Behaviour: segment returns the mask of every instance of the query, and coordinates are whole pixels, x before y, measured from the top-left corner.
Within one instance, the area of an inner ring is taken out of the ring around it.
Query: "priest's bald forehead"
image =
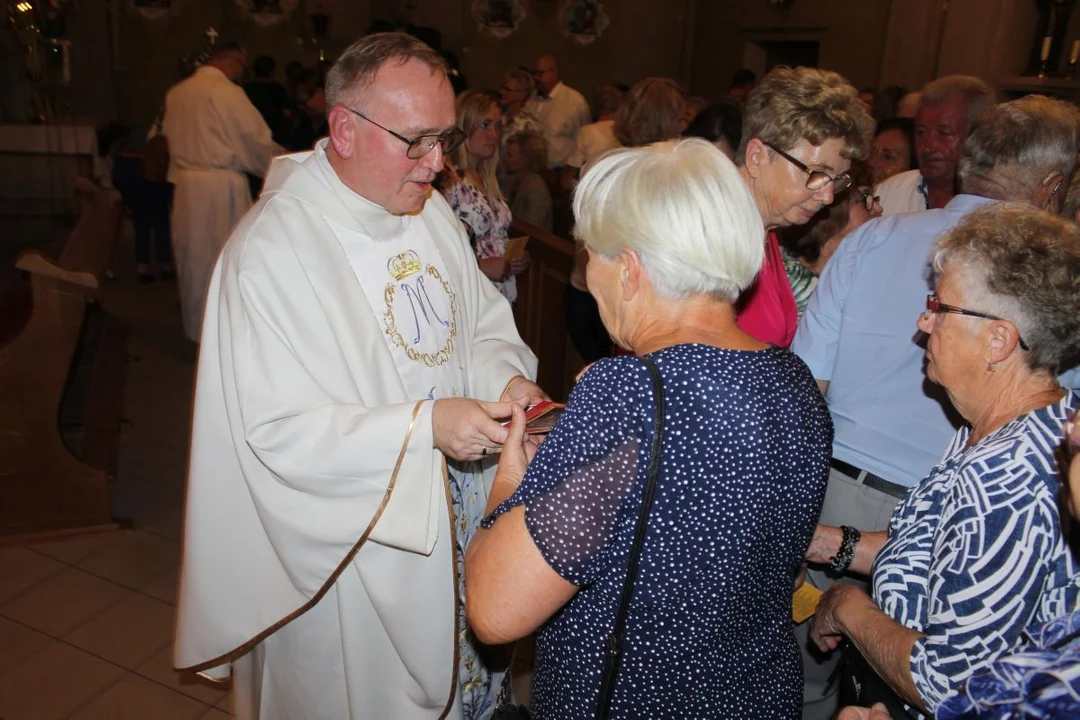
[[[367,93],[381,67],[389,62],[403,64],[411,60],[416,60],[428,66],[433,72],[446,76],[448,67],[444,59],[437,51],[413,36],[398,32],[389,32],[369,35],[356,42],[344,51],[328,72],[325,91],[328,107],[340,105],[363,109]]]

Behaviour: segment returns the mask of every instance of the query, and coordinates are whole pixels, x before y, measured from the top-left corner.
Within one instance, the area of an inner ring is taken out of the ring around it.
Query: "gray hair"
[[[1070,181],[1065,199],[1061,211],[1061,215],[1067,219],[1075,222],[1077,217],[1077,212],[1080,211],[1080,169],[1076,169]]]
[[[605,113],[615,114],[623,103],[626,94],[620,89],[613,85],[601,85],[594,90],[593,99],[593,107],[594,115],[597,117]]]
[[[964,143],[958,170],[960,186],[965,193],[1006,200],[1029,201],[1040,185],[1050,180],[1053,173],[1059,173],[1068,181],[1075,166],[1080,126],[1080,111],[1070,104],[1038,95],[1030,95],[994,107],[975,122]]]
[[[997,94],[991,86],[978,77],[963,75],[949,75],[930,82],[922,89],[919,107],[934,106],[956,101],[962,102],[966,105],[965,120],[965,127],[970,128],[973,122],[997,102]]]
[[[604,258],[615,258],[624,250],[636,251],[655,290],[663,297],[678,299],[705,292],[733,303],[741,291],[753,282],[764,261],[764,228],[752,196],[734,164],[721,151],[705,140],[694,138],[612,151],[591,165],[574,192],[575,237]]]
[[[506,81],[513,80],[521,85],[521,91],[525,93],[525,101],[527,102],[536,96],[536,87],[535,80],[532,74],[521,68],[513,68],[506,74]]]
[[[388,32],[368,35],[346,49],[332,66],[327,74],[325,92],[328,107],[339,105],[355,107],[362,106],[364,98],[373,83],[378,72],[386,63],[393,61],[402,64],[414,59],[425,64],[435,73],[446,75],[448,67],[446,62],[437,51],[411,35],[397,32]]]
[[[734,157],[740,165],[745,164],[747,144],[755,138],[784,150],[790,150],[803,139],[817,147],[835,137],[843,142],[842,157],[851,160],[861,160],[869,155],[875,123],[859,99],[858,91],[843,77],[835,72],[805,67],[792,68],[780,66],[770,71],[747,96],[743,115],[742,138]]]
[[[1024,357],[1030,369],[1056,375],[1076,364],[1080,357],[1080,316],[1077,312],[1076,300],[1080,295],[1080,226],[1063,218],[1026,205],[1010,203],[996,203],[970,213],[939,241],[933,259],[934,270],[939,273],[949,268],[958,274],[964,302],[981,311],[1010,320],[1031,350]]]

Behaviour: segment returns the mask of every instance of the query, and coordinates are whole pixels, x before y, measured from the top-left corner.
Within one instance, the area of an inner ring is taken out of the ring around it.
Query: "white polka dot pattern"
[[[802,699],[801,664],[791,621],[792,582],[808,544],[824,497],[833,430],[826,406],[805,364],[787,350],[731,351],[700,345],[677,345],[652,354],[663,376],[667,408],[667,428],[656,494],[630,614],[612,715],[616,718],[798,718]],[[582,589],[538,633],[533,706],[538,718],[592,718],[603,665],[602,643],[613,625],[643,487],[655,402],[647,370],[637,358],[621,357],[597,362],[575,387],[564,415],[541,447],[517,492],[484,521],[487,527],[507,509],[525,504],[527,528],[551,568]]]

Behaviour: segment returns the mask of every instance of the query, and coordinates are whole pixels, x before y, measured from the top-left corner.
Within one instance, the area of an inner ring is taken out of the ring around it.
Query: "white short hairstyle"
[[[694,138],[614,151],[595,162],[585,174],[574,193],[575,237],[605,258],[617,257],[625,248],[636,251],[654,288],[665,297],[679,300],[696,293],[710,293],[731,302],[754,281],[763,264],[765,247],[763,224],[753,199],[735,164],[713,145],[703,139]]]

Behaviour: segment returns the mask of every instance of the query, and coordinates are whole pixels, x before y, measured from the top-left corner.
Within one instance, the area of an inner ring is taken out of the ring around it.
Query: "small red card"
[[[543,401],[526,410],[526,434],[543,434],[549,432],[553,427],[559,416],[564,412],[565,404],[548,401]],[[509,425],[510,421],[503,421],[503,425]]]

